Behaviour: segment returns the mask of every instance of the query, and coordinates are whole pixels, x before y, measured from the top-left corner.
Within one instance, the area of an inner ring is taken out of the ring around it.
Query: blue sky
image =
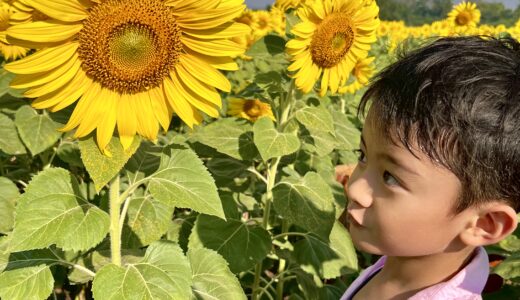
[[[275,0],[247,0],[245,1],[248,6],[249,7],[253,9],[264,9],[268,4],[272,4]],[[486,2],[500,2],[504,3],[505,6],[509,8],[515,8],[519,5],[520,1],[520,0],[486,0]],[[460,0],[455,0],[454,3],[458,3],[462,1]]]

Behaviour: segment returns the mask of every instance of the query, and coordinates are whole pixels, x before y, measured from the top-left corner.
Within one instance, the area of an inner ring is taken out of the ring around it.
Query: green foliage
[[[190,262],[193,276],[192,278],[193,282],[192,289],[195,299],[202,300],[222,299],[231,300],[240,300],[247,299],[237,278],[228,269],[226,260],[214,251],[202,247],[197,249],[190,249],[187,255]]]
[[[65,169],[52,168],[44,171],[35,176],[18,202],[16,208],[16,219],[9,246],[9,252],[44,248],[54,244],[63,249],[77,251],[89,249],[99,243],[105,236],[108,231],[109,221],[108,215],[103,211],[83,198],[78,192],[78,185]]]
[[[191,299],[191,285],[192,281],[191,268],[188,260],[184,255],[181,248],[177,245],[171,242],[161,241],[153,244],[148,247],[144,258],[140,262],[120,267],[113,264],[109,264],[100,269],[93,281],[93,293],[95,299],[170,299],[174,300]]]
[[[297,136],[290,133],[280,133],[275,127],[273,121],[266,117],[262,117],[254,125],[253,129],[254,135],[254,142],[258,149],[263,160],[266,161],[271,158],[284,156],[285,155],[291,154],[298,150],[300,146],[300,142]]]
[[[19,195],[18,189],[14,183],[8,179],[4,177],[0,177],[0,191],[2,191],[0,194],[0,233],[5,233],[9,232],[12,228],[14,224],[14,217],[15,205]]]
[[[15,124],[22,141],[33,156],[34,155],[39,154],[56,143],[56,141],[60,138],[61,134],[57,129],[61,126],[56,123],[48,116],[44,114],[39,114],[27,104],[18,109],[15,116]]]
[[[136,137],[128,150],[124,150],[118,138],[113,137],[107,146],[107,150],[110,154],[110,156],[104,155],[99,149],[92,135],[79,141],[79,144],[81,152],[81,158],[86,168],[95,184],[96,191],[100,190],[118,173],[128,160],[135,152],[139,146],[140,142],[140,138]]]

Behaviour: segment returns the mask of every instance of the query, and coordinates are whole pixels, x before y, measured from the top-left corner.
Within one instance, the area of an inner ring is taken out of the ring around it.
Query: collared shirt
[[[408,299],[410,300],[471,300],[482,299],[481,294],[487,281],[489,273],[489,262],[487,254],[483,247],[478,247],[475,255],[469,264],[462,269],[453,277],[450,280],[433,285],[420,291]],[[381,270],[385,263],[387,257],[383,256],[373,265],[364,270],[360,275],[348,288],[341,298],[341,300],[351,300],[361,287],[365,285],[375,274]]]

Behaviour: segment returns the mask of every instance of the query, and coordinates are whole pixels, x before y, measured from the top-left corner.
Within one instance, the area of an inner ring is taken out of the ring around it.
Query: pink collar
[[[489,263],[487,254],[482,246],[476,249],[476,254],[469,264],[448,281],[439,283],[422,290],[408,299],[410,300],[457,299],[465,299],[469,300],[476,299],[481,299],[481,293],[486,283],[489,273]],[[360,275],[348,288],[341,298],[341,300],[350,300],[360,287],[383,267],[387,256],[383,256],[373,265],[364,270]]]

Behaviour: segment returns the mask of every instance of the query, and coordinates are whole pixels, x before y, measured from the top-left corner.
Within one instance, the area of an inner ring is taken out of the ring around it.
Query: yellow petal
[[[330,69],[329,68],[325,68],[321,79],[320,96],[324,97],[326,93],[328,88],[329,82],[330,73]]]
[[[206,100],[216,105],[220,108],[222,104],[220,96],[214,87],[209,86],[203,82],[200,81],[195,77],[186,69],[184,67],[182,63],[179,63],[176,68],[177,73],[182,81],[190,90],[199,95]]]
[[[239,23],[228,23],[223,25],[217,26],[213,28],[201,30],[184,29],[183,32],[184,33],[197,38],[202,39],[221,39],[230,38],[234,37],[247,35],[251,33],[251,28],[247,25]]]
[[[55,47],[47,48],[39,51],[29,56],[5,65],[4,68],[10,72],[17,74],[32,74],[51,70],[61,65],[71,58],[77,50],[79,43],[69,43]]]
[[[117,108],[117,125],[119,137],[124,150],[128,149],[132,143],[136,133],[137,129],[137,120],[136,111],[134,111],[133,106],[129,101],[131,101],[130,97],[126,94],[122,94],[120,98]]]
[[[65,24],[53,20],[49,21],[40,21],[22,24],[11,27],[7,29],[7,34],[12,37],[22,40],[43,43],[61,42],[71,38],[83,28],[83,24]]]
[[[16,89],[23,89],[43,85],[36,90],[41,92],[39,93],[33,91],[28,93],[23,93],[27,97],[37,97],[55,90],[62,86],[72,79],[72,78],[80,68],[81,64],[76,53],[66,62],[66,63],[48,72],[44,72],[33,74],[29,74],[21,76],[17,76],[11,83],[10,86]],[[41,93],[42,87],[45,91]],[[54,81],[56,81],[50,84],[47,83]]]
[[[219,116],[219,112],[214,106],[214,105],[208,102],[203,99],[198,95],[192,92],[180,79],[176,72],[171,72],[170,75],[176,89],[189,103],[208,115],[215,118]]]
[[[170,77],[166,77],[164,81],[164,91],[171,107],[172,107],[174,111],[181,119],[181,120],[191,128],[193,128],[193,125],[196,124],[194,116],[198,114],[198,113],[188,101],[180,93],[175,86]]]
[[[80,124],[82,120],[89,112],[94,105],[97,97],[98,97],[101,91],[101,85],[97,84],[92,84],[91,86],[81,98],[78,102],[72,114],[67,123],[64,127],[59,130],[62,131],[69,131],[75,128]]]
[[[246,6],[244,5],[238,5],[240,6],[217,8],[213,9],[199,10],[199,12],[191,11],[188,13],[177,11],[172,12],[176,16],[176,20],[181,28],[196,29],[209,29],[220,25],[233,20],[235,18],[241,15],[244,10]]]
[[[41,96],[32,102],[32,106],[38,109],[51,108],[51,111],[54,112],[58,111],[68,106],[73,103],[88,89],[89,89],[92,84],[92,81],[80,71],[78,71],[73,79],[68,83],[61,88],[51,93]]]
[[[117,114],[118,108],[117,108],[120,96],[120,95],[114,92],[109,91],[109,92],[104,94],[108,96],[103,98],[103,105],[104,109],[97,126],[96,134],[96,138],[98,146],[103,153],[107,154],[106,147],[109,143],[113,135],[114,130],[116,123]]]
[[[93,130],[97,128],[104,119],[106,113],[105,108],[105,101],[111,101],[106,99],[108,99],[112,96],[111,91],[106,88],[102,87],[100,91],[97,96],[93,98],[90,102],[90,106],[87,110],[86,108],[86,112],[83,116],[82,120],[77,129],[74,135],[76,137],[82,137],[90,134]]]
[[[172,115],[167,106],[165,97],[163,91],[162,86],[148,90],[148,93],[150,98],[150,102],[156,118],[159,122],[165,132],[167,131],[169,126]]]
[[[182,43],[193,51],[207,55],[218,56],[237,56],[243,53],[246,50],[236,43],[230,40],[202,40],[194,38],[187,36],[182,36]]]
[[[185,49],[187,54],[191,56],[195,56],[199,59],[205,62],[216,69],[230,71],[235,71],[239,69],[238,64],[231,57],[227,57],[223,56],[223,57],[210,56],[197,53],[188,49]]]
[[[206,83],[219,89],[225,92],[229,92],[231,89],[231,85],[226,77],[212,66],[196,57],[191,55],[181,55],[179,63],[183,65],[186,69],[190,73],[201,81]]]
[[[73,22],[80,21],[88,17],[88,13],[85,8],[81,3],[76,0],[24,0],[28,5],[33,7],[44,14],[53,18],[59,20],[66,22]]]
[[[159,129],[159,125],[156,119],[150,103],[150,99],[147,92],[131,95],[131,101],[129,101],[133,106],[134,111],[136,111],[137,121],[137,132],[149,140],[156,141],[157,135]]]

